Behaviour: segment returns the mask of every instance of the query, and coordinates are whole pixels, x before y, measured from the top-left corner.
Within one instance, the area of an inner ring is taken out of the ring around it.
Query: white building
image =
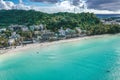
[[[1,27],[0,32],[6,31],[8,29],[4,28],[2,28]]]
[[[60,36],[65,36],[66,34],[65,30],[61,27],[62,28],[58,31]]]
[[[12,39],[16,40],[20,38],[20,35],[18,34],[15,33],[17,32],[13,32],[9,38]]]
[[[39,25],[41,30],[44,30],[44,26],[45,25],[41,24]]]
[[[29,31],[29,30],[27,26],[23,26],[22,29],[22,31]]]
[[[15,39],[12,38],[8,40],[8,43],[10,46],[15,43]]]
[[[70,33],[71,29],[69,28],[68,27],[65,31],[67,32],[65,33]]]
[[[75,28],[78,33],[82,33],[82,30],[78,27]]]

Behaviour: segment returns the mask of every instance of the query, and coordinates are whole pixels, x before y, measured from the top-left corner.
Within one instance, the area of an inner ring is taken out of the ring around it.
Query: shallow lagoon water
[[[2,58],[2,56],[0,56],[0,80],[120,80],[120,35],[113,35],[109,36],[105,36],[101,38],[96,38],[84,40],[73,42],[64,43],[51,45],[46,47],[38,47],[34,49],[24,50],[26,51],[21,51],[17,53],[13,54],[15,56],[7,56],[6,54],[6,58]]]

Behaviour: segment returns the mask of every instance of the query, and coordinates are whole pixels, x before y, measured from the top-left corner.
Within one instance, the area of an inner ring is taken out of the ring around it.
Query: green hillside
[[[51,29],[52,27],[52,29],[58,27],[68,27],[72,28],[77,27],[81,27],[79,26],[85,27],[87,25],[92,25],[99,24],[100,22],[100,21],[94,14],[90,13],[83,13],[79,14],[69,13],[63,13],[49,14],[35,11],[31,10],[27,11],[23,10],[1,10],[0,13],[0,26],[2,27],[9,26],[11,24],[20,24],[29,25],[27,26],[35,24],[37,25],[38,24],[46,24],[47,27]]]

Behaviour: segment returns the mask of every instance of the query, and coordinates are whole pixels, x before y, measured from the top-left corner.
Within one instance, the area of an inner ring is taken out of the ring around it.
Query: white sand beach
[[[97,35],[93,36],[79,37],[75,38],[67,39],[56,41],[50,42],[38,43],[28,44],[25,46],[18,46],[15,48],[8,49],[4,50],[0,50],[0,54],[4,56],[8,54],[11,54],[23,51],[29,49],[34,49],[38,47],[45,47],[56,44],[69,42],[73,42],[77,41],[84,40],[92,38],[99,38],[103,37],[110,36],[109,34],[104,34],[106,35]]]

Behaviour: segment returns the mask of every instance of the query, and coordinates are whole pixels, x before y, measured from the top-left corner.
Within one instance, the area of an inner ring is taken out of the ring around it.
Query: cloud
[[[31,0],[29,1],[38,2],[44,2],[53,3],[57,3],[59,1],[57,0]]]
[[[87,1],[88,7],[88,8],[102,10],[106,10],[115,11],[120,10],[120,0],[89,0]]]
[[[102,10],[106,10],[115,11],[120,10],[120,0],[87,0],[87,4],[89,9],[93,9]],[[30,1],[39,2],[45,2],[52,3],[56,3],[60,1],[67,1],[65,0],[32,0]],[[80,0],[68,0],[71,1],[73,5],[78,5]]]
[[[33,3],[33,4],[29,5],[23,4],[15,4],[12,2],[17,0],[13,0],[11,1],[9,0],[9,2],[7,1],[2,2],[4,3],[0,3],[0,7],[2,4],[2,8],[1,6],[0,9],[22,9],[26,10],[33,9],[39,11],[50,13],[65,12],[73,12],[77,13],[84,12],[90,12],[98,14],[120,14],[120,8],[119,10],[120,5],[119,7],[120,3],[120,0],[115,0],[117,1],[111,0],[108,1],[108,0],[103,1],[105,0],[87,0],[87,3],[86,0],[58,0],[60,1],[56,0],[27,0],[26,4],[28,2]],[[41,4],[46,4],[47,2],[47,5],[45,6],[41,6]],[[38,4],[40,5],[32,5],[34,4],[34,2]],[[50,3],[53,5],[48,4]],[[88,9],[87,7],[88,5]]]
[[[39,11],[39,10],[43,12],[51,13],[64,12],[73,12],[77,13],[84,12],[88,12],[98,14],[120,14],[120,11],[116,11],[104,10],[106,9],[101,10],[90,8],[92,9],[87,9],[83,8],[86,6],[82,6],[84,2],[85,5],[84,0],[83,3],[79,4],[72,4],[72,6],[70,1],[63,1],[60,3],[56,3],[56,5],[49,7],[45,6],[47,7],[37,7],[35,8],[34,6],[35,9]],[[109,5],[110,5],[110,4],[109,3]],[[102,6],[102,5],[101,4],[101,6]],[[80,8],[80,6],[81,6],[81,7]]]

